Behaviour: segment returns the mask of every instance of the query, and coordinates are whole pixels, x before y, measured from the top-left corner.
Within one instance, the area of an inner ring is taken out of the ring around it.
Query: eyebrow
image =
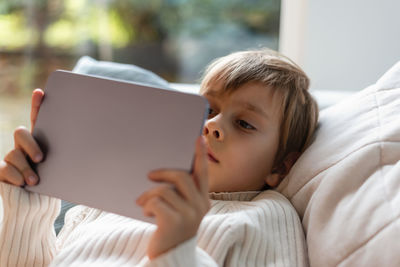
[[[269,117],[267,113],[261,108],[252,104],[247,102],[243,102],[239,101],[239,102],[234,103],[244,107],[246,109],[253,112],[258,114],[268,119]]]
[[[205,95],[213,97],[216,97],[220,95],[221,93],[217,91],[213,90],[208,90],[203,94]]]
[[[268,119],[269,119],[269,115],[261,108],[248,102],[244,101],[235,101],[234,104],[237,105],[238,105],[250,111],[258,114]],[[204,96],[209,96],[214,98],[218,96],[220,92],[208,90],[210,91],[205,92]]]

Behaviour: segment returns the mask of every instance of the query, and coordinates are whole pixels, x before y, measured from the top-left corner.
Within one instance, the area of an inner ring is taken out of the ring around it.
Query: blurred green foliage
[[[15,0],[11,1],[1,0],[0,6],[0,48],[17,48],[28,45],[36,45],[38,41],[39,30],[44,30],[45,43],[51,47],[70,48],[86,41],[98,43],[105,39],[109,39],[114,46],[121,47],[137,42],[155,41],[162,39],[166,36],[186,35],[199,38],[206,35],[215,29],[216,25],[237,25],[253,33],[268,34],[278,34],[279,22],[280,1],[274,0],[250,0],[246,1],[238,0],[221,0],[217,1],[207,0],[116,0],[112,1],[102,0]],[[106,29],[101,29],[102,25],[106,25]]]
[[[14,92],[20,90],[29,90],[33,87],[42,86],[49,73],[56,68],[70,69],[81,55],[87,54],[96,58],[136,64],[154,71],[171,81],[193,81],[205,64],[214,58],[235,50],[259,46],[267,46],[273,49],[278,48],[280,0],[163,0],[0,0],[0,55],[7,60],[0,64],[0,77],[4,82],[0,86],[0,92]],[[22,70],[25,77],[19,77]],[[14,83],[12,79],[19,79]]]

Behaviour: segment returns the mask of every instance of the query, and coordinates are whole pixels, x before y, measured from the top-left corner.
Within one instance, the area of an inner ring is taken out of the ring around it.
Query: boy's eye
[[[239,125],[241,127],[248,130],[255,130],[256,128],[250,124],[243,120],[238,120],[237,122]]]
[[[212,108],[208,108],[208,115],[209,117],[213,115],[214,111]]]

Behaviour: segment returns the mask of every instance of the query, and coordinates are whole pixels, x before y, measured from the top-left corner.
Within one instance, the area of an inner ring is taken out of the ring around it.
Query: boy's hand
[[[39,177],[31,168],[26,158],[26,154],[36,163],[40,162],[43,158],[43,154],[39,146],[29,131],[24,127],[18,127],[14,132],[14,149],[7,153],[4,160],[0,161],[0,181],[19,186],[26,184],[33,185],[37,184]],[[41,89],[35,89],[32,95],[31,120],[31,131],[33,130],[37,117],[42,99],[43,99],[44,93]]]
[[[154,171],[149,174],[150,179],[157,182],[163,182],[163,184],[146,192],[138,198],[137,203],[142,207],[146,216],[154,216],[156,220],[157,228],[152,237],[148,246],[147,254],[150,259],[154,258],[170,249],[195,236],[202,219],[209,209],[210,205],[208,193],[208,183],[207,156],[204,142],[201,137],[197,140],[196,147],[196,153],[194,165],[194,172],[190,174],[184,171],[168,170],[162,170]]]
[[[33,92],[32,96],[31,109],[31,113],[30,117],[31,123],[31,134],[33,131],[34,127],[41,104],[44,96],[44,92],[40,89],[35,89]]]

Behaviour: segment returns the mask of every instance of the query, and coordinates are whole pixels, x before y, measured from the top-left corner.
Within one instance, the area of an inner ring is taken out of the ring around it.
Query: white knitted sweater
[[[75,207],[68,211],[65,220],[65,224],[59,235],[56,237],[53,224],[60,211],[60,200],[35,193],[30,193],[20,188],[0,182],[0,193],[3,199],[4,212],[0,230],[0,266],[120,266],[273,266],[308,266],[306,247],[302,227],[296,212],[288,200],[275,191],[224,193],[211,193],[211,209],[202,221],[196,237],[185,242],[150,261],[146,255],[146,248],[151,235],[155,229],[155,225],[135,220],[125,217],[82,206]]]

